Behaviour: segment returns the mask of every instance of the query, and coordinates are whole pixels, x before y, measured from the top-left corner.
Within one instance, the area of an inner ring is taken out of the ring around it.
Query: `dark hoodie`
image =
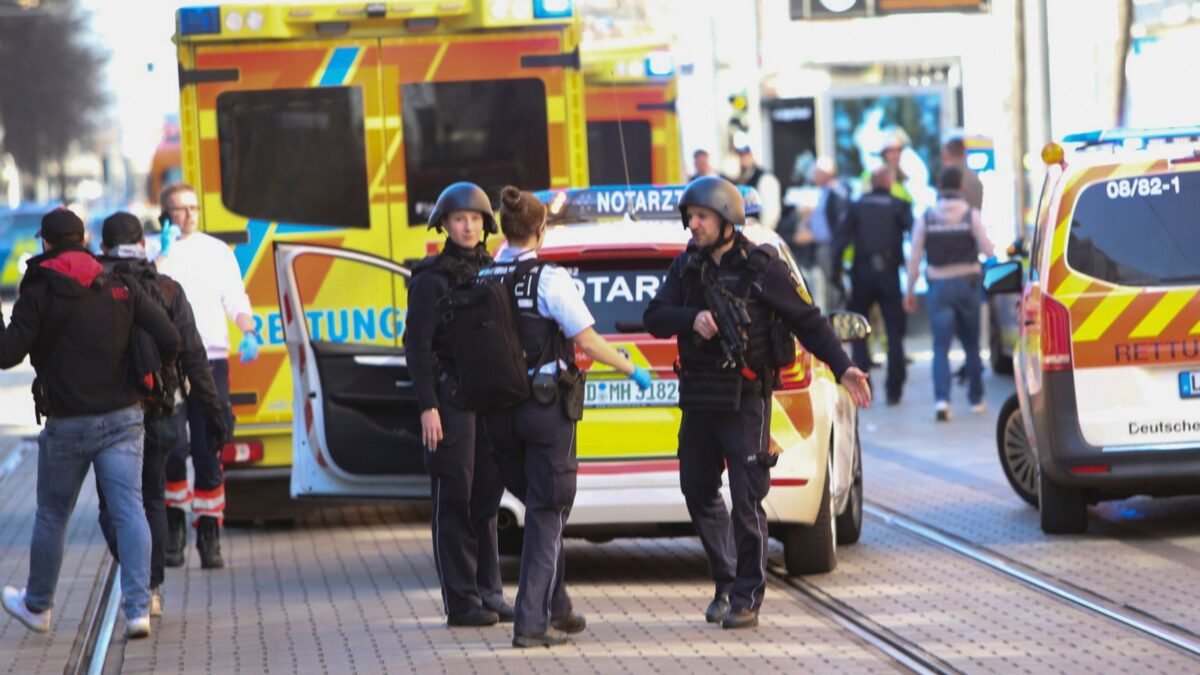
[[[180,335],[179,362],[188,381],[190,396],[197,396],[204,409],[207,418],[224,426],[224,415],[204,345],[195,323],[193,312],[181,285],[169,276],[159,274],[155,265],[144,259],[101,255],[98,259],[106,273],[116,273],[141,284],[150,297],[148,285],[156,289],[163,302],[163,308]]]
[[[181,339],[164,311],[135,287],[108,277],[97,259],[81,247],[63,247],[30,259],[13,310],[11,323],[0,335],[0,368],[12,368],[29,355],[40,382],[48,392],[48,413],[52,418],[103,414],[134,405],[140,398],[127,358],[130,330],[135,324],[145,329],[157,344],[164,364],[174,364]]]
[[[421,411],[439,407],[436,380],[438,369],[453,372],[453,360],[440,318],[438,302],[452,286],[473,278],[479,270],[493,261],[481,243],[472,249],[461,248],[447,238],[443,253],[425,258],[414,268],[408,292],[407,329],[404,340],[408,366]]]

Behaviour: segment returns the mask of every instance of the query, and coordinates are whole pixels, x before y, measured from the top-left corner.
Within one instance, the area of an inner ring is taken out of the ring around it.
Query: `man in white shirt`
[[[196,325],[204,344],[217,388],[227,415],[227,427],[232,432],[234,421],[229,401],[229,367],[230,341],[227,326],[227,316],[244,334],[238,349],[243,362],[255,359],[261,340],[256,331],[250,302],[245,291],[240,269],[231,249],[224,242],[200,231],[198,195],[189,184],[175,183],[164,188],[159,201],[165,218],[158,268],[182,286],[192,306]],[[166,565],[176,567],[184,565],[187,538],[183,507],[191,506],[197,531],[197,547],[203,569],[224,567],[219,545],[219,531],[225,507],[224,479],[220,456],[222,447],[212,447],[205,431],[205,422],[200,402],[188,399],[190,449],[195,479],[195,492],[190,491],[187,476],[186,457],[170,456],[166,465],[166,500],[168,519]]]

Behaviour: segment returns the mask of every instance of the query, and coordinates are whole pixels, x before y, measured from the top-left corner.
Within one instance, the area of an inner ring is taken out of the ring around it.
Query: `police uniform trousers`
[[[884,319],[888,345],[886,391],[889,398],[897,399],[902,395],[906,377],[906,361],[903,341],[906,329],[906,315],[904,310],[898,268],[888,266],[878,272],[865,265],[856,265],[851,274],[853,287],[847,310],[867,316],[872,306],[878,303]],[[865,340],[853,342],[852,355],[854,364],[865,372],[869,372],[871,358]]]
[[[180,404],[170,416],[145,421],[145,438],[142,471],[142,484],[143,504],[151,536],[150,589],[160,587],[165,578],[165,548],[167,524],[164,500],[165,478],[165,463],[171,452],[187,454],[186,408]],[[99,505],[99,522],[110,551],[114,558],[119,560],[115,525],[107,508],[99,479],[96,483]]]
[[[432,530],[435,562],[441,584],[444,610],[447,614],[458,614],[484,606],[495,609],[503,604],[502,585],[498,556],[497,514],[504,487],[481,424],[473,412],[465,410],[455,403],[453,391],[457,381],[454,377],[443,375],[438,382],[439,413],[444,435],[435,452],[425,452],[425,463],[430,476],[433,505]]]
[[[684,411],[679,433],[680,484],[690,516],[709,560],[710,571],[718,593],[728,594],[732,608],[758,610],[765,592],[768,551],[768,522],[761,502],[770,489],[770,470],[758,464],[755,456],[768,448],[771,404],[758,384],[745,381],[738,411]],[[732,519],[720,492],[722,471],[727,467],[732,503]]]
[[[211,447],[208,438],[203,404],[194,393],[186,401],[188,427],[191,441],[168,455],[166,463],[166,506],[183,509],[190,507],[195,516],[208,516],[222,521],[225,508],[224,474],[221,459],[221,448]],[[235,421],[230,404],[229,364],[227,359],[209,360],[218,396],[225,413],[227,427],[232,436]],[[194,474],[194,494],[188,487],[186,461],[190,453]]]
[[[498,456],[505,487],[525,505],[524,532],[514,630],[519,635],[539,634],[548,630],[550,621],[564,618],[572,612],[572,605],[565,586],[565,554],[563,546],[563,532],[576,496],[578,464],[576,452],[575,423],[565,416],[561,393],[552,404],[544,405],[532,399],[507,410],[490,413],[486,416],[487,433]]]

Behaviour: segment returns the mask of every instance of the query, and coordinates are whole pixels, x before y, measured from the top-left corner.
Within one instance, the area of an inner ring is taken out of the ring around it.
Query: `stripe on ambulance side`
[[[1130,338],[1150,338],[1159,336],[1171,322],[1197,294],[1197,290],[1175,290],[1165,293],[1155,306],[1129,334]]]
[[[1137,297],[1137,292],[1115,292],[1105,297],[1073,334],[1073,340],[1079,342],[1093,341],[1100,338],[1120,315]]]
[[[318,86],[342,86],[347,80],[360,51],[360,48],[356,46],[348,46],[335,48],[324,68],[318,82]]]

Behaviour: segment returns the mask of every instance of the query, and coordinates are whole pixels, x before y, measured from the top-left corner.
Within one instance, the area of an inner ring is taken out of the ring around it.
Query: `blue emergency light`
[[[1158,128],[1118,128],[1080,132],[1066,135],[1063,139],[1063,143],[1080,143],[1089,145],[1102,144],[1119,144],[1129,141],[1141,141],[1200,137],[1200,126],[1178,126]]]
[[[620,185],[558,190],[546,190],[535,192],[535,196],[547,206],[548,220],[552,223],[583,222],[622,218],[629,215],[639,220],[676,220],[680,219],[679,202],[687,185],[656,186],[652,185]],[[743,198],[747,216],[757,216],[761,210],[758,192],[749,186],[738,186]]]
[[[670,54],[666,52],[654,52],[647,56],[644,61],[645,71],[649,77],[668,77],[674,74],[675,70],[674,66],[674,62]]]
[[[539,19],[553,19],[568,18],[572,16],[573,12],[573,4],[572,0],[533,0],[534,18]]]
[[[178,13],[179,29],[180,35],[220,34],[221,30],[220,8],[215,6],[208,7],[189,7],[181,8]]]

